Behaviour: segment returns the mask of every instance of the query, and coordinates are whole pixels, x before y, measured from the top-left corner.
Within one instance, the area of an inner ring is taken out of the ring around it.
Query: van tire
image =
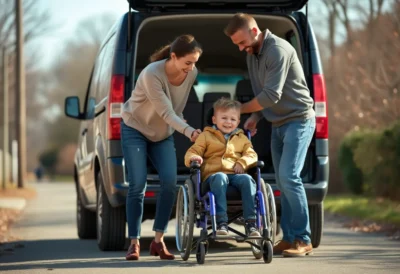
[[[124,249],[126,237],[125,236],[126,219],[125,216],[125,206],[115,207],[117,208],[112,207],[108,200],[108,198],[104,188],[103,179],[100,172],[97,175],[97,207],[96,211],[97,225],[97,241],[99,249],[103,251],[115,251]]]
[[[82,204],[80,190],[79,184],[77,187],[77,202],[76,217],[78,237],[81,239],[96,239],[97,232],[96,229],[96,212],[91,211],[85,208]]]
[[[311,205],[309,207],[309,216],[310,222],[311,236],[311,240],[313,248],[317,248],[320,244],[322,236],[324,221],[324,216],[323,203],[319,203],[321,204]]]

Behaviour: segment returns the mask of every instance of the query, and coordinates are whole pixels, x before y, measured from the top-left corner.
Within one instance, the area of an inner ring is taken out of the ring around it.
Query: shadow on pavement
[[[39,240],[10,243],[0,247],[0,265],[2,270],[50,269],[81,268],[118,268],[141,267],[161,267],[166,266],[191,267],[197,265],[195,251],[193,251],[188,261],[184,262],[176,249],[175,238],[171,237],[165,238],[166,245],[176,257],[176,260],[172,261],[161,260],[155,257],[149,255],[149,248],[152,238],[141,238],[141,260],[133,262],[125,260],[125,253],[130,241],[126,242],[125,250],[121,251],[108,251],[104,252],[99,250],[97,244],[96,240],[85,240],[73,239]],[[233,253],[234,252],[246,250],[242,247],[236,247],[233,243],[227,242],[215,242],[211,241],[210,244],[209,256],[216,253],[229,253],[222,258],[213,258],[212,262],[224,262],[228,264],[236,263],[237,257],[244,257]],[[247,246],[250,261],[247,263],[262,263],[262,261],[256,260],[252,257],[250,246]],[[21,247],[14,247],[17,245],[21,245]]]

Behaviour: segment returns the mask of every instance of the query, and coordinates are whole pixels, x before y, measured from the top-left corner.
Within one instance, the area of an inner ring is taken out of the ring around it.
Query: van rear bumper
[[[328,191],[329,171],[329,156],[316,156],[315,174],[313,182],[304,183],[304,186],[307,198],[308,204],[311,205],[320,204],[325,198]],[[280,204],[280,197],[275,195],[276,204]],[[271,187],[272,187],[274,191],[278,189],[275,183],[271,183]]]
[[[145,195],[144,203],[147,204],[156,204],[157,196],[160,191],[160,185],[158,177],[158,175],[148,175],[147,180],[147,185]],[[120,183],[115,183],[114,186],[115,191],[116,189],[115,196],[118,196],[119,201],[124,203],[125,205],[129,186],[127,182],[124,182]],[[180,187],[180,186],[184,184],[185,180],[189,178],[189,175],[178,175],[177,182],[176,190],[178,191]]]
[[[329,158],[326,156],[320,156],[315,158],[317,160],[314,179],[312,182],[304,183],[304,186],[309,206],[321,203],[324,199],[327,193],[328,189],[329,165]],[[144,202],[146,204],[156,204],[156,198],[160,190],[159,180],[158,175],[149,174],[147,178],[147,185]],[[114,187],[115,191],[113,196],[118,202],[121,205],[125,204],[129,185],[123,181],[122,183],[114,183]],[[262,174],[263,179],[270,184],[274,192],[278,190],[275,180],[274,174]],[[176,189],[178,190],[181,185],[189,178],[189,175],[178,175],[177,185]],[[275,198],[277,204],[280,204],[280,198],[278,194]]]

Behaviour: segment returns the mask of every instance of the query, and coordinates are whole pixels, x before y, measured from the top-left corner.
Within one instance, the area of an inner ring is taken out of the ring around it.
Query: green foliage
[[[339,162],[344,176],[344,180],[348,188],[352,193],[357,194],[366,193],[378,196],[387,197],[396,200],[400,200],[400,184],[399,180],[400,176],[400,121],[397,122],[381,131],[366,131],[353,132],[347,135],[342,142],[339,154]]]
[[[354,149],[356,148],[358,144],[362,139],[363,134],[359,132],[353,132],[345,136],[339,149],[338,157],[339,165],[342,171],[343,177],[344,182],[347,188],[354,194],[363,194],[363,175],[360,169],[356,165],[353,154]]]

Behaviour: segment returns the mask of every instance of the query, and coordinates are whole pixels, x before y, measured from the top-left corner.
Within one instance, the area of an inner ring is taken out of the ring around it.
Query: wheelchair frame
[[[186,180],[184,185],[180,187],[177,198],[176,213],[176,244],[182,258],[185,262],[189,258],[192,250],[196,249],[196,259],[199,264],[204,264],[205,256],[208,252],[209,244],[208,239],[227,240],[236,240],[236,242],[245,242],[251,245],[253,255],[257,259],[263,258],[265,263],[271,263],[273,254],[273,247],[275,240],[277,221],[274,195],[271,186],[262,180],[260,169],[265,164],[260,160],[255,167],[247,172],[256,179],[257,189],[256,195],[257,225],[261,236],[248,236],[240,232],[229,226],[233,221],[242,216],[242,209],[234,214],[228,221],[228,230],[239,236],[226,236],[216,235],[216,220],[215,199],[213,193],[209,190],[203,197],[201,194],[200,165],[196,162],[191,162],[191,173],[190,178]],[[197,228],[201,228],[200,236],[197,240],[193,241],[193,232],[195,222]],[[211,225],[207,222],[210,217]],[[213,229],[209,234],[208,229]]]

